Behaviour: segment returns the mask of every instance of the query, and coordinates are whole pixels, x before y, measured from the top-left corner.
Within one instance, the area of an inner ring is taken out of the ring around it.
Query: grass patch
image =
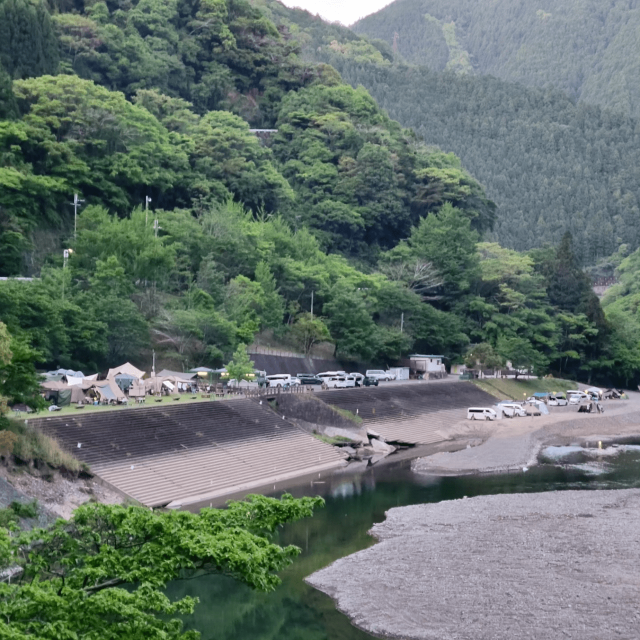
[[[17,420],[7,420],[4,426],[7,431],[14,433],[17,437],[13,443],[11,453],[22,461],[28,463],[42,461],[55,468],[62,468],[74,472],[78,472],[82,470],[87,470],[86,464],[82,463],[70,454],[63,450],[57,440],[46,435],[36,428]]]
[[[358,425],[362,424],[363,421],[361,417],[348,410],[337,407],[333,405],[330,405],[331,408],[344,418]]]
[[[355,443],[355,441],[349,438],[341,436],[336,436],[332,437],[320,434],[314,433],[314,437],[328,444],[335,445],[347,443]]]
[[[511,400],[522,401],[525,397],[529,397],[536,392],[565,392],[569,389],[577,389],[579,384],[574,381],[552,378],[517,380],[496,378],[498,379],[490,379],[472,380],[471,382],[484,391],[500,400]]]
[[[13,501],[8,508],[0,509],[0,527],[9,529],[13,525],[18,524],[20,518],[35,518],[38,514],[38,502],[34,499],[32,502],[24,503]]]

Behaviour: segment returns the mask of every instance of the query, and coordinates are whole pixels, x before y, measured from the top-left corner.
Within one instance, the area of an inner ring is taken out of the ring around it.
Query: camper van
[[[523,417],[527,415],[525,410],[520,404],[516,403],[500,403],[500,407],[502,407],[503,414],[507,417],[511,418],[516,417]]]
[[[473,407],[468,409],[467,416],[467,420],[488,420],[492,421],[497,418],[497,414],[495,410],[491,408],[485,407]]]

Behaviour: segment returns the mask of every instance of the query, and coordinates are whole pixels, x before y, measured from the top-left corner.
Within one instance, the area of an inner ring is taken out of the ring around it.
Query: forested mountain
[[[388,48],[279,5],[230,0],[142,0],[130,3],[58,3],[51,12],[40,0],[0,0],[14,43],[8,72],[0,72],[0,276],[33,275],[34,281],[0,281],[0,317],[12,336],[13,369],[1,372],[0,394],[22,397],[1,385],[38,366],[101,369],[128,359],[146,366],[153,347],[160,361],[175,367],[227,363],[232,353],[264,331],[301,348],[320,340],[333,342],[337,355],[389,364],[412,349],[443,353],[451,360],[463,361],[471,345],[480,344],[490,360],[582,377],[613,378],[639,351],[615,352],[618,329],[606,321],[577,260],[570,235],[553,237],[556,246],[521,254],[490,241],[496,208],[456,155],[430,147],[390,118],[363,87],[351,88],[325,60],[348,62],[347,77],[373,61],[379,71],[391,65]],[[40,53],[51,47],[52,37],[59,50],[57,69],[43,68]],[[259,138],[249,127],[270,126],[278,131]],[[82,201],[77,221],[70,204],[76,193]]]
[[[576,105],[566,94],[556,90],[531,89],[489,77],[476,77],[437,73],[424,68],[362,64],[333,60],[347,82],[366,86],[382,107],[403,124],[411,127],[428,143],[458,154],[465,166],[486,187],[488,195],[499,205],[493,237],[505,245],[522,251],[546,243],[556,244],[565,231],[572,231],[576,253],[583,264],[593,264],[598,258],[612,254],[623,242],[635,249],[640,245],[640,123],[637,119],[581,103]]]
[[[528,0],[397,0],[390,5],[353,25],[354,31],[395,45],[399,54],[408,62],[427,66],[436,71],[449,70],[491,76],[532,86],[561,88],[577,99],[640,117],[640,41],[637,34],[640,28],[640,3],[636,0],[543,0],[533,3]]]

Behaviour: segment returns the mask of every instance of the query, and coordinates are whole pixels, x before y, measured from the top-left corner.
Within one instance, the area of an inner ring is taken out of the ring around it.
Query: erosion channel
[[[283,583],[276,592],[267,595],[254,593],[231,580],[219,577],[196,579],[171,585],[170,596],[190,595],[200,597],[201,604],[187,621],[188,628],[200,629],[203,640],[326,640],[362,640],[373,637],[354,627],[346,616],[337,611],[331,599],[305,583],[304,578],[337,559],[373,545],[376,541],[367,533],[373,524],[384,520],[386,511],[394,507],[451,500],[483,495],[571,490],[640,488],[640,450],[632,448],[608,460],[597,474],[591,466],[547,464],[519,473],[454,477],[433,477],[413,474],[410,461],[370,467],[359,472],[345,470],[324,478],[318,483],[291,488],[293,495],[323,495],[327,505],[312,518],[287,527],[280,532],[280,544],[295,544],[303,549],[301,556],[282,576]]]

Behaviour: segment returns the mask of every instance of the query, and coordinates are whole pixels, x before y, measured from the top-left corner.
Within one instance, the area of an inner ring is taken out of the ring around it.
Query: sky
[[[281,0],[286,6],[293,7],[298,7],[307,10],[313,14],[319,14],[324,20],[341,22],[343,25],[348,26],[365,16],[376,12],[385,6],[391,3],[392,0]]]

